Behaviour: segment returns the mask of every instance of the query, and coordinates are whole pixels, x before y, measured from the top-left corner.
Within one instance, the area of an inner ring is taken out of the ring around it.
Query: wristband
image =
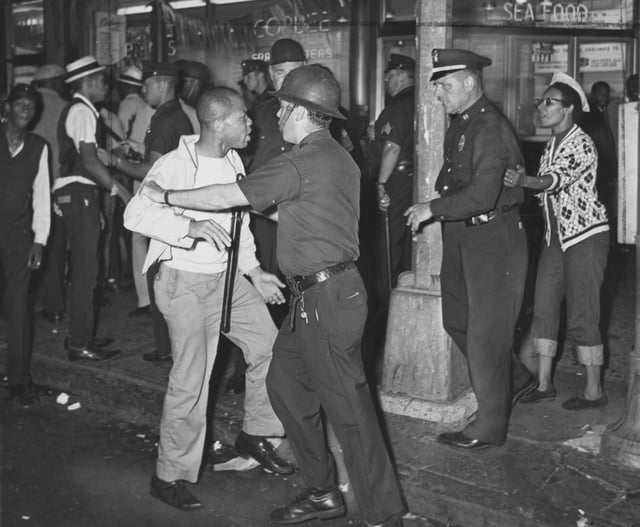
[[[164,193],[164,203],[169,206],[172,205],[169,202],[169,192],[171,191],[166,190]]]
[[[118,187],[116,183],[114,182],[112,185],[110,192],[110,196],[115,197],[118,193]]]

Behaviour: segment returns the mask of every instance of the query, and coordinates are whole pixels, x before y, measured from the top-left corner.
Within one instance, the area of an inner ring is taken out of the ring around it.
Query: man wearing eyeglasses
[[[513,337],[523,295],[527,266],[527,241],[517,208],[523,200],[523,192],[502,186],[505,169],[523,164],[520,146],[510,123],[483,93],[482,69],[490,65],[492,60],[465,50],[451,49],[434,49],[432,53],[435,95],[452,119],[444,140],[444,162],[436,182],[440,197],[425,203],[417,203],[407,210],[408,221],[415,233],[421,222],[433,219],[442,222],[443,252],[441,275],[444,328],[467,358],[471,383],[478,403],[478,410],[474,420],[463,430],[440,434],[438,441],[449,446],[471,450],[505,443],[511,408],[525,394],[536,388],[537,381],[513,355]]]

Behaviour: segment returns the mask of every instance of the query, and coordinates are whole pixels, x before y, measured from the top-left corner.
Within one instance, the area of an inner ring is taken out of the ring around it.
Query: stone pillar
[[[442,244],[440,224],[436,222],[426,226],[417,236],[414,245],[412,272],[403,273],[396,288],[391,292],[381,387],[381,402],[384,410],[447,425],[457,426],[469,419],[476,409],[475,397],[469,387],[466,361],[443,329],[439,275],[442,255]],[[443,107],[434,97],[431,81],[431,49],[451,46],[451,0],[432,0],[419,3],[417,30],[416,115],[416,152],[415,201],[422,202],[436,197],[434,189],[435,181],[442,164],[444,135],[447,124]]]

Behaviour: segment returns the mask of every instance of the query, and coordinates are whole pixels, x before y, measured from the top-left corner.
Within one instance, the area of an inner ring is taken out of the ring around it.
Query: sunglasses
[[[544,98],[538,98],[534,99],[534,103],[535,107],[537,107],[544,103],[544,106],[549,106],[553,105],[554,102],[562,103],[566,103],[567,101],[563,99],[560,99],[551,97],[548,97]]]

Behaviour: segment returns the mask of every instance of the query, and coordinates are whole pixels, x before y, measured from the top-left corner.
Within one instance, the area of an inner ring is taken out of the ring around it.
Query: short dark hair
[[[210,88],[204,91],[197,102],[196,109],[196,113],[199,121],[204,128],[206,124],[208,128],[214,121],[225,119],[229,114],[233,106],[235,100],[243,100],[241,94],[232,88],[221,86],[220,87]]]

